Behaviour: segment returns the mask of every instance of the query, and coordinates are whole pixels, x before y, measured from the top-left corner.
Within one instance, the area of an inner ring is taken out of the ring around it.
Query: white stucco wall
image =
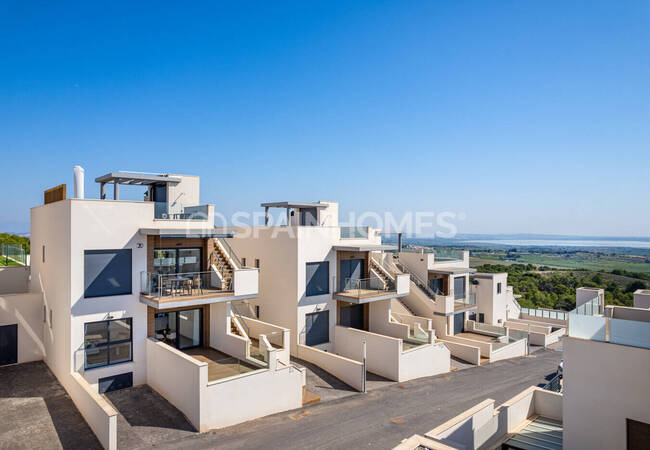
[[[476,294],[477,308],[477,313],[484,314],[485,323],[493,325],[500,325],[499,320],[503,322],[507,321],[506,312],[506,306],[508,302],[507,285],[507,273],[482,274],[482,273],[473,275],[478,284],[473,285],[473,289]],[[497,293],[498,287],[498,283],[501,283],[501,293]]]
[[[0,294],[7,294],[24,293],[28,291],[30,270],[30,266],[10,266],[6,267],[0,267]]]
[[[595,448],[626,449],[626,418],[643,422],[650,423],[650,392],[648,385],[650,370],[650,350],[575,338],[565,337],[563,341],[564,355],[564,394],[563,411],[564,429],[563,442],[564,448],[586,449]]]
[[[17,351],[18,363],[41,360],[45,357],[45,348],[43,340],[44,325],[43,318],[43,301],[41,293],[24,293],[22,294],[10,294],[0,295],[0,326],[17,324]]]

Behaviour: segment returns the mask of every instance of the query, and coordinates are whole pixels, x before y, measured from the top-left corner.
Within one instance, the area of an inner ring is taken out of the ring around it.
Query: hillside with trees
[[[575,308],[575,290],[579,287],[589,287],[604,288],[606,304],[628,306],[633,306],[633,292],[638,289],[647,288],[650,277],[648,274],[631,273],[619,270],[615,270],[609,273],[584,270],[559,270],[546,267],[540,267],[530,264],[517,264],[507,265],[485,264],[477,267],[478,272],[508,272],[508,285],[513,286],[514,293],[521,295],[519,302],[522,307],[556,309],[569,311]]]

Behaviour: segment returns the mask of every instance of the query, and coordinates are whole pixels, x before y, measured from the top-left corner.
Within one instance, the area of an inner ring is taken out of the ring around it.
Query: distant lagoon
[[[624,247],[650,249],[650,241],[620,240],[586,240],[542,239],[503,239],[505,240],[496,239],[492,240],[488,239],[481,239],[479,240],[464,240],[465,243],[478,244],[487,244],[511,246],[528,246],[551,247]]]

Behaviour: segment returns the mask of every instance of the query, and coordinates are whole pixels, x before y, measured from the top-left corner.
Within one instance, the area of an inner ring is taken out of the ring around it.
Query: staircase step
[[[312,405],[320,403],[321,399],[321,397],[309,391],[304,387],[303,386],[302,405],[303,407]]]

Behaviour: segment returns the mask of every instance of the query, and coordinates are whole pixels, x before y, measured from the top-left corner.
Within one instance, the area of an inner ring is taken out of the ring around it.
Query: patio
[[[209,382],[250,372],[261,369],[261,368],[254,365],[211,348],[194,348],[182,351],[195,359],[208,364],[208,380]]]

